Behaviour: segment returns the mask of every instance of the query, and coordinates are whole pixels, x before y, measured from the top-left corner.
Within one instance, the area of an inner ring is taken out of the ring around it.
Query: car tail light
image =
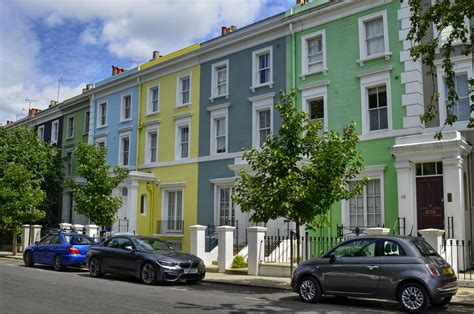
[[[429,271],[432,276],[440,276],[440,274],[436,267],[434,265],[430,264],[427,264],[425,265],[426,267]]]
[[[69,253],[72,254],[80,254],[80,253],[79,249],[78,249],[74,247],[69,247]]]

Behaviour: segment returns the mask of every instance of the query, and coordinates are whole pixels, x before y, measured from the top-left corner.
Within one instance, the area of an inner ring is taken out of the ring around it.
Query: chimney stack
[[[113,76],[117,75],[126,71],[124,68],[118,66],[112,65],[112,76]]]
[[[237,26],[233,25],[229,26],[231,27],[222,26],[221,29],[221,35],[223,36],[233,32],[237,30]]]
[[[33,116],[41,111],[40,109],[32,108],[31,107],[28,111],[28,115],[29,117],[33,117]]]
[[[296,5],[302,5],[300,6],[307,4],[308,2],[308,0],[296,0]]]
[[[6,125],[9,125],[13,123],[13,121],[9,120],[7,120],[6,123]]]
[[[158,59],[162,57],[163,56],[161,56],[159,51],[153,51],[152,58],[150,61]]]
[[[86,84],[86,85],[82,90],[83,94],[84,93],[92,89],[93,84]]]
[[[58,105],[58,101],[54,100],[50,100],[50,103],[49,108],[53,107],[54,106]]]

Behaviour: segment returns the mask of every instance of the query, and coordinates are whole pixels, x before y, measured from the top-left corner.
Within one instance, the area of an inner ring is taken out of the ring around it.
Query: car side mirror
[[[336,260],[336,256],[334,252],[331,252],[329,256],[329,261],[330,263],[334,263]]]

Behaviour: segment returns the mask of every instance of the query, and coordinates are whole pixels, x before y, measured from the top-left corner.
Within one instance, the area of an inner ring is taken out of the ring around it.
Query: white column
[[[374,228],[367,228],[366,231],[367,235],[371,236],[378,235],[387,235],[390,233],[390,229],[388,228],[376,227],[372,227]]]
[[[416,216],[417,210],[415,204],[415,193],[414,176],[412,164],[409,162],[397,162],[395,166],[397,174],[398,205],[398,217],[405,219],[405,229],[404,231],[407,236],[413,229],[412,235],[416,233],[417,228],[416,221]]]
[[[235,227],[229,226],[220,226],[215,228],[217,232],[218,236],[218,271],[221,273],[225,272],[225,268],[230,268],[232,262],[233,256],[233,244],[234,236],[233,234]]]
[[[30,225],[28,224],[22,226],[23,230],[22,235],[22,250],[24,253],[24,251],[30,244]]]
[[[198,225],[194,225],[189,227],[190,231],[190,250],[191,254],[193,254],[201,258],[202,259],[204,259],[205,247],[205,234],[206,226]]]
[[[442,241],[443,235],[445,232],[445,230],[436,229],[432,228],[428,228],[430,229],[426,229],[418,230],[418,231],[427,242],[441,255],[442,253],[441,249],[442,247]]]
[[[98,239],[98,226],[93,224],[90,224],[85,226],[85,234],[90,237],[93,238]]]
[[[32,225],[32,230],[33,234],[32,243],[33,244],[41,239],[41,230],[42,226],[40,225]]]
[[[264,246],[264,238],[267,228],[263,227],[258,227],[254,226],[256,227],[251,227],[247,228],[248,240],[248,275],[258,276],[258,269],[262,256],[261,256]]]
[[[59,226],[61,230],[70,230],[72,226],[70,223],[63,223],[65,222],[61,223],[60,222]]]
[[[463,170],[463,160],[460,156],[456,158],[448,159],[443,159],[443,183],[444,195],[443,195],[445,211],[445,228],[447,228],[448,217],[453,217],[453,234],[448,236],[455,239],[462,240],[467,240],[466,233],[464,206],[464,200],[463,177],[462,168]]]

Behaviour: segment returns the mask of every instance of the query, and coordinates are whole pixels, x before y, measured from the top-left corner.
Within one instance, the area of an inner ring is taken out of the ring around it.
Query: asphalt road
[[[0,313],[48,313],[52,312],[63,313],[77,312],[104,313],[157,312],[180,313],[194,313],[210,311],[234,313],[251,312],[306,312],[331,313],[396,312],[398,308],[397,303],[350,299],[341,302],[333,298],[325,298],[321,304],[307,304],[300,302],[298,296],[293,293],[277,290],[210,283],[204,283],[196,285],[180,284],[171,284],[152,286],[146,286],[137,279],[113,276],[107,276],[102,279],[90,278],[88,272],[78,269],[70,269],[64,272],[57,272],[47,267],[26,268],[20,261],[0,257]],[[446,310],[441,311],[472,313],[473,308],[458,306],[451,306]]]

